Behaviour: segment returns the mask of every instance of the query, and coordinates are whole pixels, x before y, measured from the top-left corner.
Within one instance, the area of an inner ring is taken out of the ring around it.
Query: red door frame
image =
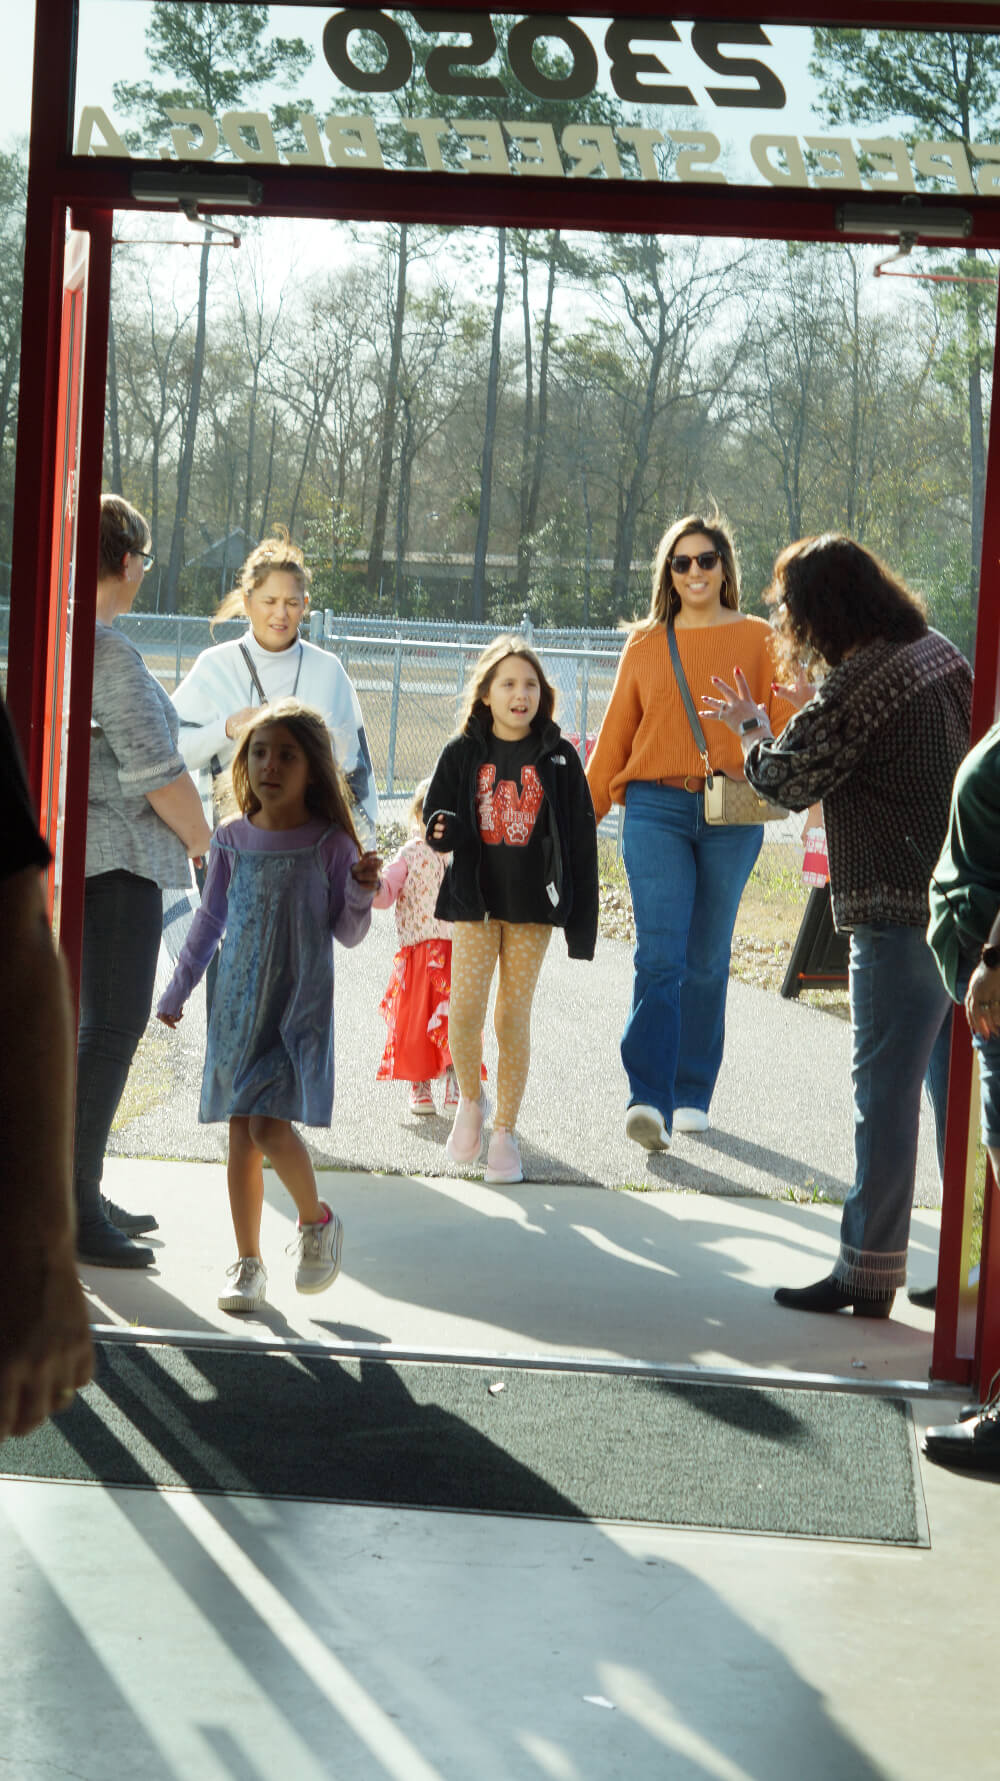
[[[62,784],[64,725],[69,688],[70,617],[75,550],[76,498],[87,278],[90,235],[73,233],[67,241],[64,272],[59,385],[59,425],[57,429],[51,574],[41,790],[38,802],[40,824],[53,856],[47,875],[47,905],[50,922],[58,929],[58,902],[64,835],[59,813]]]
[[[71,151],[78,0],[36,0],[36,35],[25,253],[25,289],[32,294],[23,322],[13,549],[8,694],[36,796],[42,788],[47,674],[54,620],[49,592],[54,540],[52,498],[56,475],[59,357],[64,239],[67,217],[92,236],[85,344],[74,615],[72,644],[61,939],[76,980],[79,968],[96,574],[98,497],[101,491],[112,218],[114,209],[157,209],[133,200],[130,180],[139,167],[163,174],[165,163],[73,158]],[[257,214],[591,230],[836,241],[838,197],[827,192],[741,187],[359,171],[254,165],[263,195]],[[982,1383],[1000,1363],[1000,1216],[993,1182],[988,1190],[976,1335],[968,1335],[969,1306],[962,1307],[971,1056],[963,1021],[955,1021],[946,1148],[938,1310],[932,1371],[941,1378]],[[678,16],[790,23],[1000,30],[1000,5],[994,0],[888,0],[802,7],[793,0],[726,0],[725,8],[690,0]],[[1000,658],[1000,450],[988,454],[972,736],[976,740],[995,719]],[[1000,247],[1000,205],[997,200],[944,196],[933,202],[972,213],[971,246]],[[606,17],[617,9],[598,0],[565,6],[566,15]],[[629,17],[663,17],[662,0],[628,0]],[[523,0],[507,9],[517,15],[552,12],[551,0]],[[441,10],[503,11],[471,0],[438,0]],[[990,439],[1000,440],[1000,395],[994,385]],[[851,202],[878,210],[880,193],[851,193]],[[305,0],[306,4],[337,10],[331,0]],[[885,241],[876,224],[867,240]]]

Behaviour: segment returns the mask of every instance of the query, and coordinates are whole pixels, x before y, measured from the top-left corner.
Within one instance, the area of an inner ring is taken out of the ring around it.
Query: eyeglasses
[[[695,557],[684,554],[676,555],[670,559],[670,567],[673,572],[682,575],[686,575],[695,561],[703,571],[709,571],[715,568],[720,559],[720,553],[714,549],[700,553]]]
[[[135,552],[134,554],[140,555],[142,562],[144,572],[148,572],[154,564],[155,556],[151,553],[143,553]]]

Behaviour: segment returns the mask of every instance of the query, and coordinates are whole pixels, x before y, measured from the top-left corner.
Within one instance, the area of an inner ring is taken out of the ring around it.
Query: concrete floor
[[[712,1127],[706,1134],[677,1136],[669,1155],[650,1156],[623,1134],[628,1090],[619,1055],[620,1026],[632,992],[632,950],[623,942],[600,939],[591,964],[568,959],[562,934],[555,935],[546,955],[532,1013],[532,1067],[517,1125],[526,1165],[533,1178],[557,1183],[671,1189],[730,1198],[743,1194],[781,1199],[799,1193],[843,1201],[855,1177],[850,1026],[817,1009],[732,979],[727,1000],[725,1057],[712,1104]],[[392,915],[377,912],[364,944],[349,952],[336,948],[336,1099],[332,1126],[304,1133],[319,1167],[418,1176],[440,1174],[448,1121],[407,1116],[405,1087],[375,1079],[386,1036],[379,1009],[397,940]],[[225,1161],[226,1124],[200,1125],[198,1111],[205,1050],[204,995],[199,985],[175,1032],[152,1019],[132,1070],[108,1150],[113,1156]],[[914,1203],[938,1206],[941,1191],[928,1105],[918,1148]],[[492,1082],[496,1081],[496,1046],[491,1017],[486,1018],[485,1055]],[[163,954],[159,981],[166,983],[170,969]]]
[[[931,1545],[925,1550],[604,1524],[592,1525],[0,1480],[0,1772],[20,1781],[67,1774],[79,1781],[355,1781],[653,1781],[943,1781],[994,1773],[1000,1717],[995,1702],[995,1606],[981,1582],[996,1570],[999,1534],[995,1483],[951,1475],[920,1461]],[[834,1252],[839,1208],[669,1193],[622,1194],[580,1185],[495,1189],[468,1182],[328,1174],[324,1186],[346,1222],[344,1271],[329,1295],[302,1301],[290,1286],[291,1214],[280,1187],[269,1181],[263,1247],[271,1269],[269,1309],[239,1324],[213,1304],[231,1247],[223,1170],[207,1164],[110,1162],[106,1191],[161,1218],[155,1274],[86,1270],[95,1322],[120,1341],[167,1329],[206,1342],[299,1340],[344,1350],[633,1359],[675,1372],[831,1378],[831,1389],[907,1379],[917,1424],[951,1418],[956,1394],[927,1387],[931,1319],[902,1300],[889,1324],[793,1315],[774,1306],[769,1289],[824,1273]],[[911,1275],[933,1278],[937,1214],[915,1214]]]

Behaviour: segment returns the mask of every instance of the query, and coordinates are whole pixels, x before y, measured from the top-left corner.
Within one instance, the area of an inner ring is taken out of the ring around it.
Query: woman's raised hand
[[[719,697],[703,696],[699,716],[722,722],[738,735],[741,723],[754,716],[762,718],[765,726],[770,729],[768,714],[752,697],[749,685],[741,669],[737,667],[734,671],[735,686],[731,686],[716,676],[712,676],[712,684],[719,689]]]
[[[800,665],[796,673],[794,681],[791,686],[772,682],[771,690],[799,711],[815,695],[816,687],[809,678],[805,668]]]
[[[351,868],[351,876],[364,888],[375,892],[379,887],[382,863],[378,852],[364,852]]]

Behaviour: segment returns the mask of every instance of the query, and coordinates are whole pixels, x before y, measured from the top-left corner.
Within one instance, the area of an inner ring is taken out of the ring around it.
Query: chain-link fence
[[[315,612],[310,615],[310,640],[338,656],[354,683],[362,707],[380,793],[390,799],[405,797],[431,771],[444,743],[454,731],[466,679],[483,647],[497,632],[490,626],[404,625]],[[610,693],[623,640],[619,633],[547,632],[534,634],[531,639],[557,692],[557,716],[563,730],[584,759],[597,734]],[[242,634],[243,623],[220,624],[210,633],[208,619],[131,613],[116,621],[138,646],[148,667],[171,692],[204,648]]]
[[[380,795],[391,815],[405,808],[417,784],[431,772],[445,742],[454,732],[466,679],[483,647],[497,634],[494,626],[371,619],[314,611],[309,614],[309,640],[338,656],[355,685],[362,708]],[[528,619],[520,627],[538,653],[557,694],[556,715],[563,732],[585,762],[599,730],[612,688],[625,634],[614,631],[555,630],[533,631]],[[218,624],[212,632],[207,616],[130,613],[116,621],[138,646],[149,668],[171,693],[206,647],[242,634],[245,620]],[[770,827],[769,840],[787,840],[797,836],[801,818]],[[0,605],[0,654],[6,662],[7,608]],[[620,841],[620,812],[615,810],[601,829]]]

